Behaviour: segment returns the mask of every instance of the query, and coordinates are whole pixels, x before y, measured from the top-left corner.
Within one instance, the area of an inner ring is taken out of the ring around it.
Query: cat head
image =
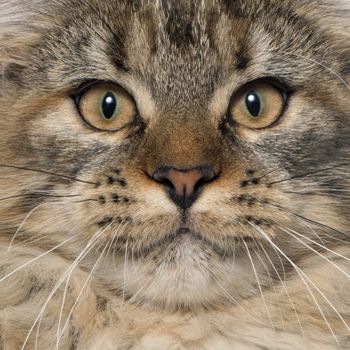
[[[276,270],[288,268],[290,262],[310,255],[310,249],[299,241],[327,238],[332,246],[348,240],[347,229],[350,223],[348,190],[350,113],[349,97],[350,47],[346,24],[350,7],[347,1],[336,7],[321,1],[137,1],[12,1],[0,5],[0,112],[0,193],[1,236],[15,250],[17,246],[51,249],[62,257],[74,259],[82,252],[84,257],[79,263],[91,267],[100,257],[95,276],[132,300],[171,308],[208,306],[248,295],[256,288],[256,273],[263,284]]]

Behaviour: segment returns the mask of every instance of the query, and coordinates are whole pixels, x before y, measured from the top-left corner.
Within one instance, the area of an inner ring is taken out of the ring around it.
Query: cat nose
[[[189,208],[197,199],[204,185],[214,180],[216,176],[215,170],[208,166],[203,166],[190,169],[179,169],[172,167],[161,167],[156,170],[152,176],[154,180],[162,184],[165,188],[170,197],[176,205],[183,209]]]

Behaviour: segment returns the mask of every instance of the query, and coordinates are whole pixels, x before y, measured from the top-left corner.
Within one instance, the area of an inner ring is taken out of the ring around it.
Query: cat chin
[[[118,265],[115,282],[122,294],[130,303],[173,311],[180,310],[189,310],[193,311],[215,307],[219,305],[232,305],[240,298],[249,296],[253,291],[254,275],[246,256],[227,256],[225,259],[207,245],[198,243],[197,239],[184,235],[166,246],[161,245],[143,257],[120,260]]]

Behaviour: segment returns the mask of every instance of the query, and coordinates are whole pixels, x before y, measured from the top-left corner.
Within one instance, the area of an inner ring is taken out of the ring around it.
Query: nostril
[[[175,188],[173,184],[166,176],[162,175],[153,175],[152,178],[157,182],[173,190],[175,190]]]
[[[201,190],[204,185],[214,180],[218,176],[212,168],[205,166],[188,169],[180,169],[172,167],[161,167],[156,170],[152,176],[154,180],[162,184],[165,188],[173,201],[182,208],[190,206],[198,197]]]

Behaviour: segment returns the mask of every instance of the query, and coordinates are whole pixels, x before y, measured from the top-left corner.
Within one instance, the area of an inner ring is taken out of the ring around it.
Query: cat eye
[[[230,106],[230,114],[234,121],[241,125],[254,129],[261,129],[270,126],[279,119],[283,112],[286,104],[286,94],[284,90],[276,85],[265,81],[256,81],[246,85],[233,96]]]
[[[117,85],[110,83],[101,83],[99,84],[95,84],[82,91],[77,97],[76,99],[79,111],[83,119],[91,126],[99,130],[108,131],[116,131],[124,127],[132,122],[136,114],[136,107],[133,99],[124,89]]]

